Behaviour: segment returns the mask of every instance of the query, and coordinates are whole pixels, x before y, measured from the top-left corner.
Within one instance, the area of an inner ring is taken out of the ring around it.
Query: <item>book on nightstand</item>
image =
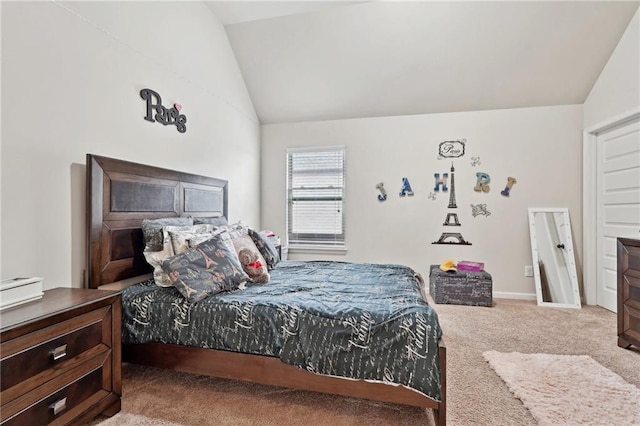
[[[37,277],[32,277],[28,278],[16,278],[1,280],[0,283],[0,310],[2,310],[40,299],[43,295],[43,278]]]

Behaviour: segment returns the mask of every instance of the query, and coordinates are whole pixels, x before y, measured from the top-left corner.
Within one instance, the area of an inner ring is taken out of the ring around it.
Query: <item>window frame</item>
[[[346,217],[345,213],[346,173],[346,146],[314,146],[312,147],[302,147],[288,148],[286,151],[286,170],[285,223],[286,237],[287,245],[290,251],[325,251],[346,252]],[[298,153],[312,153],[314,152],[321,153],[325,152],[330,153],[342,152],[342,183],[340,203],[341,207],[341,219],[342,221],[341,234],[326,234],[335,236],[332,238],[328,238],[324,239],[312,237],[313,233],[304,233],[294,234],[290,228],[291,218],[293,205],[292,194],[293,188],[290,187],[291,167],[290,155]]]

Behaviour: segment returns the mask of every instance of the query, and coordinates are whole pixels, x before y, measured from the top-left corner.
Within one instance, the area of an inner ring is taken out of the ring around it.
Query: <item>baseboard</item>
[[[493,292],[491,296],[495,299],[508,299],[531,300],[537,300],[537,297],[535,293],[527,293],[505,292]],[[430,289],[426,288],[426,294],[431,294],[428,290]]]
[[[502,299],[511,299],[532,300],[536,300],[536,294],[526,293],[504,292],[493,292],[493,298]]]

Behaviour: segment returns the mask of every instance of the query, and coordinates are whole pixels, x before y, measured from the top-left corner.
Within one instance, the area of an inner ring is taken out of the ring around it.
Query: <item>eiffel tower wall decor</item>
[[[471,243],[465,240],[461,233],[454,233],[444,232],[438,240],[433,242],[432,244],[448,244],[471,245]],[[457,204],[455,192],[455,169],[452,161],[450,172],[451,170],[451,183],[450,188],[451,188],[448,207],[450,209],[457,209]],[[457,213],[448,213],[442,226],[461,226]]]
[[[432,244],[445,244],[466,245],[471,245],[473,244],[465,240],[463,236],[459,233],[446,233],[446,232],[442,234],[438,240],[433,242]]]
[[[442,224],[445,226],[461,226],[458,217],[456,213],[448,213],[444,223]]]
[[[457,208],[455,193],[455,184],[454,175],[455,169],[452,161],[451,170],[451,186],[450,197],[449,201],[448,208]]]

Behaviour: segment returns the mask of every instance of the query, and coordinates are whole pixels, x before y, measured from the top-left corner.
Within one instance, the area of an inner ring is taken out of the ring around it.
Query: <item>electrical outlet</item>
[[[529,265],[526,265],[525,268],[524,273],[525,277],[533,277],[534,275],[533,267]]]

